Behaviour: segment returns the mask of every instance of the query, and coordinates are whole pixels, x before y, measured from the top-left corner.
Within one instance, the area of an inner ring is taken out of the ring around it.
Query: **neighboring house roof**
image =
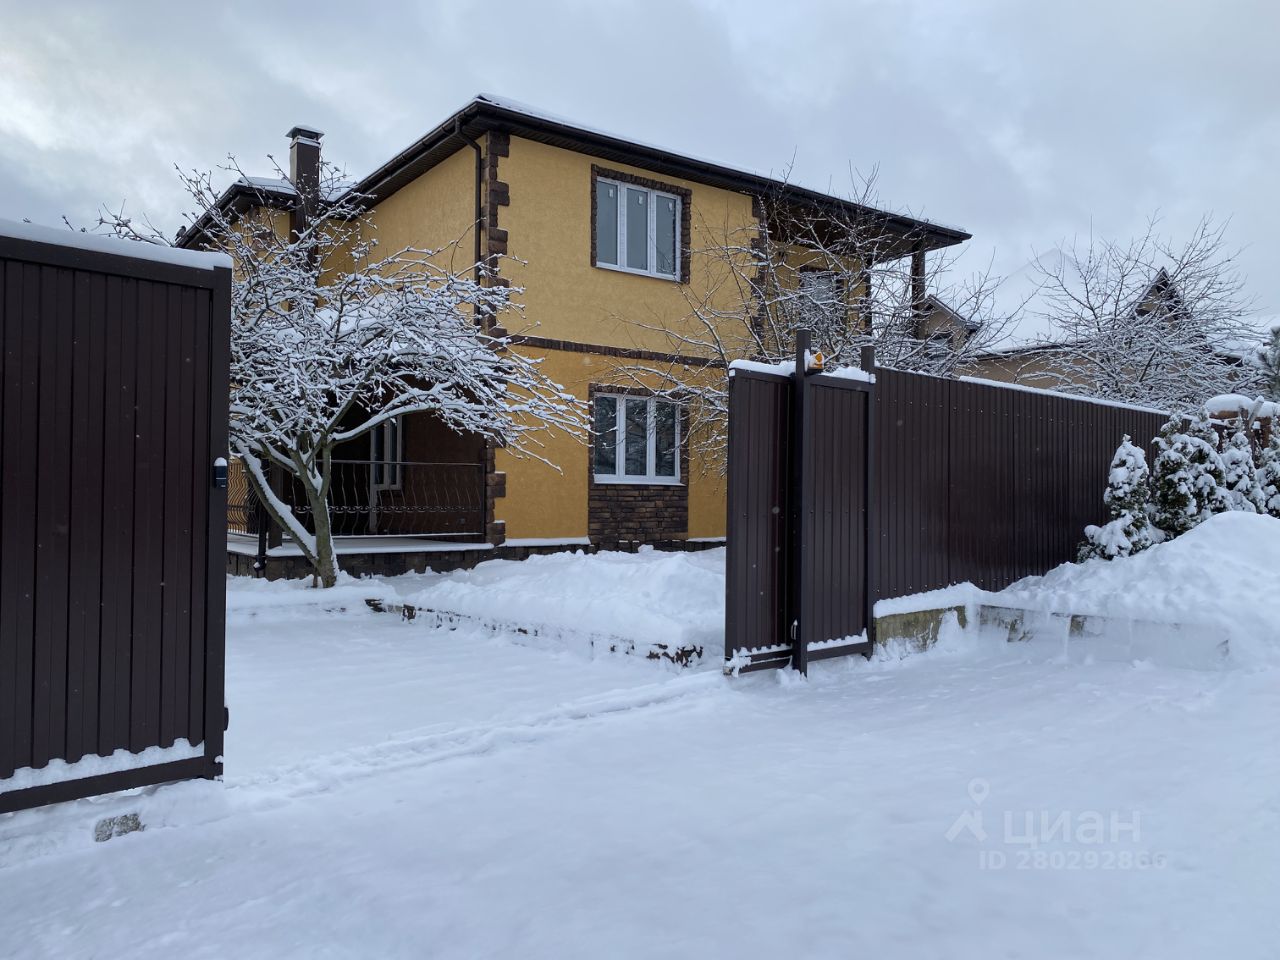
[[[1053,305],[1044,303],[1045,278],[1041,271],[1055,272],[1062,269],[1071,254],[1057,248],[1039,256],[1002,281],[998,293],[1000,302],[998,306],[1010,317],[1023,314],[1022,329],[1010,333],[1003,342],[978,354],[975,359],[1036,355],[1070,350],[1080,344],[1076,341],[1054,337],[1050,319],[1054,312]],[[1156,302],[1168,305],[1172,312],[1180,314],[1185,311],[1182,295],[1166,269],[1161,266],[1125,309],[1135,316],[1153,309]],[[1067,268],[1063,282],[1069,290],[1078,283],[1071,268]]]
[[[938,312],[944,314],[948,319],[972,333],[977,332],[981,327],[981,323],[971,317],[961,314],[937,296],[929,293],[921,303],[922,309],[927,312]]]
[[[350,187],[350,192],[369,207],[383,200],[484,133],[497,129],[528,139],[708,185],[761,196],[778,191],[795,202],[840,209],[845,215],[860,214],[882,217],[887,226],[918,241],[928,250],[959,244],[971,236],[961,229],[870,207],[745,170],[736,169],[579,125],[509,100],[484,94],[477,96],[422,137]],[[219,201],[219,206],[243,203],[259,193],[273,203],[289,200],[293,191],[284,191],[285,182],[249,177],[232,185]],[[179,235],[179,242],[194,241],[195,224]]]

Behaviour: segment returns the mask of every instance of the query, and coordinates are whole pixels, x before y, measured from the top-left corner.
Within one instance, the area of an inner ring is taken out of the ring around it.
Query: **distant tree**
[[[230,448],[243,462],[252,488],[270,515],[296,542],[323,587],[333,586],[338,576],[328,498],[335,445],[366,435],[393,417],[430,412],[449,427],[537,456],[538,432],[556,428],[578,435],[586,423],[581,405],[539,369],[538,361],[508,349],[509,340],[487,321],[513,309],[510,290],[441,266],[435,251],[407,248],[383,255],[359,197],[343,191],[338,170],[325,164],[319,185],[288,184],[297,196],[318,211],[317,197],[335,197],[300,230],[284,229],[275,221],[252,222],[222,208],[210,173],[179,174],[198,211],[193,217],[209,247],[229,253],[234,267],[230,356]],[[131,239],[168,243],[150,224],[107,211],[98,227]],[[273,466],[302,488],[314,528],[310,531],[273,487],[268,474]],[[248,181],[233,161],[228,169]]]
[[[1109,521],[1101,526],[1089,525],[1085,530],[1086,539],[1080,550],[1080,560],[1096,557],[1107,559],[1130,556],[1147,548],[1154,542],[1154,533],[1148,513],[1150,490],[1150,474],[1144,450],[1131,442],[1127,434],[1112,459],[1104,498],[1109,514]]]
[[[1241,357],[1241,346],[1260,342],[1256,328],[1249,322],[1250,304],[1244,296],[1244,280],[1237,266],[1238,253],[1225,244],[1225,225],[1204,217],[1181,246],[1158,235],[1158,219],[1152,217],[1144,234],[1128,243],[1090,237],[1086,244],[1071,244],[1062,257],[1036,260],[1040,291],[1028,313],[1043,320],[1049,328],[1041,355],[1054,368],[1044,373],[1059,390],[1179,411],[1192,409],[1206,393],[1254,392],[1261,388],[1259,368]]]
[[[1264,513],[1262,488],[1259,483],[1254,460],[1254,453],[1248,423],[1238,419],[1235,429],[1224,444],[1221,456],[1224,468],[1224,482],[1231,510],[1258,513]]]
[[[1216,439],[1213,429],[1203,417],[1188,422],[1175,414],[1162,428],[1156,440],[1157,454],[1152,475],[1151,520],[1166,538],[1175,537],[1192,529],[1211,515],[1229,510],[1229,503],[1224,485],[1225,473],[1222,461],[1216,449]]]

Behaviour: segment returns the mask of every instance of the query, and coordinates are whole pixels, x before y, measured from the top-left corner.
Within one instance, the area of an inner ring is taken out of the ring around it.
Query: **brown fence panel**
[[[874,416],[877,440],[872,451],[877,529],[872,557],[873,578],[876,596],[899,596],[929,589],[947,580],[952,519],[948,506],[947,467],[951,434],[948,419],[950,382],[935,378],[923,378],[878,368],[874,388]]]
[[[1126,433],[1152,453],[1151,441],[1167,417],[1162,413],[981,381],[945,379],[877,368],[874,384],[810,375],[806,382],[803,424],[799,539],[800,585],[794,596],[787,593],[789,448],[792,377],[738,371],[731,382],[726,655],[768,647],[768,653],[751,657],[748,669],[792,662],[787,620],[798,619],[805,645],[859,635],[873,600],[908,595],[967,581],[991,590],[1074,559],[1086,525],[1105,518],[1104,496],[1110,459]]]
[[[787,542],[786,538],[788,447],[791,410],[791,378],[736,370],[729,383],[729,459],[727,505],[731,535],[727,545],[726,572],[726,657],[740,650],[752,651],[787,643],[784,620],[787,583]],[[789,652],[777,654],[780,661],[789,658]]]
[[[230,270],[133,256],[23,237],[0,235],[0,621],[0,812],[175,779],[218,775],[222,750],[224,583],[219,555],[225,520],[225,492],[213,489],[212,461],[226,452]],[[36,786],[14,772],[125,750],[172,747],[181,739],[192,746],[151,766],[76,778],[74,769]]]

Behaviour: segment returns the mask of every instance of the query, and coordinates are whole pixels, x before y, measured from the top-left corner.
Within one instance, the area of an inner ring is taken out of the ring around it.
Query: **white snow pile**
[[[552,626],[580,634],[623,638],[640,644],[715,647],[722,643],[725,609],[724,548],[690,552],[662,552],[646,546],[636,553],[602,552],[591,556],[579,551],[530,557],[523,561],[492,560],[469,570],[426,576],[426,589],[402,595],[403,601],[421,608],[456,613],[488,622],[526,626]]]
[[[1092,615],[1199,628],[1201,635],[1225,639],[1231,661],[1252,664],[1280,664],[1280,519],[1237,511],[1218,514],[1177,538],[1128,558],[1061,565],[1042,576],[1026,578],[993,595],[991,602],[1037,610]]]
[[[1202,407],[1209,416],[1219,419],[1228,419],[1253,412],[1256,406],[1257,411],[1254,415],[1259,418],[1272,418],[1280,415],[1280,402],[1266,400],[1261,397],[1250,397],[1246,395],[1233,393],[1218,395],[1207,400]]]

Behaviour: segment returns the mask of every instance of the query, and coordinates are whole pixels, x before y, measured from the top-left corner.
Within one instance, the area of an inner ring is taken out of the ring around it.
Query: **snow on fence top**
[[[118,238],[85,233],[69,229],[61,229],[14,221],[0,219],[0,237],[41,243],[200,269],[231,268],[230,256],[219,252],[194,251],[158,244],[122,240]]]
[[[790,376],[794,373],[795,365],[793,360],[774,363],[746,360],[734,360],[729,365],[729,376],[733,376],[734,372],[738,370],[784,376]],[[865,382],[875,382],[875,376],[856,367],[844,367],[836,369],[822,371],[820,375],[842,379],[859,380]]]
[[[1093,404],[1166,416],[1168,411],[1145,406],[1081,394],[1072,394],[1059,391],[1033,387],[1023,384],[1000,381],[968,376],[962,376],[957,379],[963,382],[1008,389],[1085,402]]]

